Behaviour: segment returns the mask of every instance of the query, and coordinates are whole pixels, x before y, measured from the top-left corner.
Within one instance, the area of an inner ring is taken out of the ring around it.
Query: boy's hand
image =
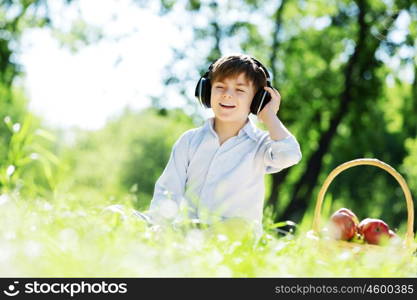
[[[278,90],[268,87],[264,87],[265,90],[270,93],[271,97],[271,99],[259,113],[258,116],[259,120],[263,123],[267,123],[270,120],[277,117],[278,116],[276,116],[279,110],[281,100],[281,96],[278,91]]]

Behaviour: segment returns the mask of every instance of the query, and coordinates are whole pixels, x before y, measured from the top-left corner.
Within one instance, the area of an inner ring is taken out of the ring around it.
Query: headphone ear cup
[[[195,96],[200,103],[201,105],[202,103],[202,99],[201,92],[202,84],[204,77],[200,77],[200,78],[196,86],[195,91]]]
[[[261,111],[265,106],[271,99],[271,95],[267,91],[262,88],[263,89],[259,89],[255,95],[252,101],[250,110],[252,114],[257,115],[258,111]],[[263,102],[262,100],[263,98]]]
[[[262,90],[258,90],[254,96],[251,104],[250,111],[252,114],[256,115],[260,102],[260,101],[262,97]]]
[[[209,79],[207,78],[206,77],[203,83],[202,96],[203,102],[205,106],[205,107],[210,108],[211,106],[210,100],[211,98],[211,83]]]
[[[210,108],[211,87],[211,84],[209,79],[205,77],[201,77],[197,84],[195,91],[195,97],[200,101],[201,105],[206,106],[204,107]]]

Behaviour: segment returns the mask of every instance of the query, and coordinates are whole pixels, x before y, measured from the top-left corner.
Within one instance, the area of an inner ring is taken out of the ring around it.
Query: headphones
[[[210,65],[208,70],[200,79],[197,84],[195,91],[195,96],[204,107],[209,108],[211,107],[210,101],[211,95],[211,83],[208,77],[212,70],[213,66],[217,60]],[[271,95],[267,91],[261,88],[255,93],[251,103],[250,112],[256,115],[260,112],[271,99]],[[257,66],[263,70],[266,76],[267,87],[271,87],[271,81],[270,76],[266,68],[259,61],[252,57],[250,58]]]

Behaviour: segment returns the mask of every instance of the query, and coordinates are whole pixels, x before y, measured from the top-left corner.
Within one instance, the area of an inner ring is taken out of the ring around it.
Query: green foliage
[[[6,146],[9,142],[12,132],[4,121],[7,116],[11,120],[21,120],[27,111],[27,99],[20,94],[16,90],[13,98],[13,102],[11,101],[13,92],[12,93],[12,89],[0,85],[0,96],[2,100],[0,102],[0,164],[6,159],[8,150]]]
[[[57,186],[56,177],[54,177],[54,170],[59,164],[59,160],[55,154],[48,148],[54,140],[54,136],[46,130],[34,127],[32,115],[28,113],[21,124],[17,122],[13,123],[10,117],[6,116],[4,121],[11,133],[11,137],[7,149],[7,155],[0,166],[0,187],[3,192],[9,192],[13,190],[21,191],[23,194],[34,195],[39,194],[44,196],[47,191],[51,191]]]
[[[402,168],[407,176],[408,182],[414,196],[417,195],[417,138],[411,138],[411,137],[406,140],[405,145],[408,153],[403,162]]]
[[[187,9],[191,10],[192,11],[198,11],[200,9],[201,5],[201,1],[197,0],[189,0],[187,3]]]
[[[59,165],[59,160],[52,150],[55,142],[53,134],[42,128],[40,119],[33,114],[27,111],[27,100],[20,90],[10,90],[13,101],[7,102],[2,102],[2,108],[0,111],[0,138],[1,142],[0,147],[0,192],[7,192],[16,191],[26,196],[45,195],[54,189],[57,183],[57,179],[55,173]]]

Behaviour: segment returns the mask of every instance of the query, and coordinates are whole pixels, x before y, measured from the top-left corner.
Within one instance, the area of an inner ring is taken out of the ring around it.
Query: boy
[[[214,117],[207,120],[203,126],[186,131],[175,143],[165,169],[155,184],[155,189],[148,216],[155,222],[178,219],[181,215],[180,208],[186,207],[188,217],[197,219],[201,222],[206,223],[233,218],[241,218],[254,224],[258,234],[262,229],[262,223],[264,192],[264,174],[274,173],[298,163],[302,156],[298,142],[277,117],[280,105],[280,93],[271,87],[268,71],[259,61],[247,55],[237,54],[222,57],[213,63],[206,74],[200,80],[196,89],[196,97],[207,107],[211,107]],[[266,125],[268,132],[258,129],[248,117],[251,112],[257,115],[258,119]]]

